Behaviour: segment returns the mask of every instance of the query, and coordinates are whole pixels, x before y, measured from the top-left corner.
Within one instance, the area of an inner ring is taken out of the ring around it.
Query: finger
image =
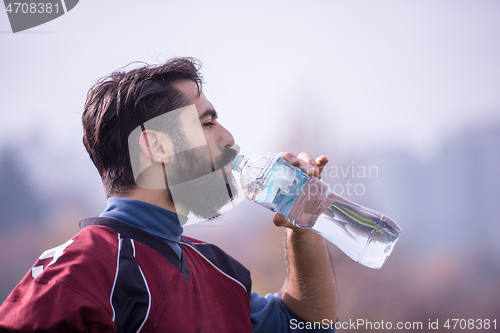
[[[316,157],[316,162],[318,166],[319,170],[319,177],[317,178],[321,178],[321,174],[324,168],[329,161],[327,157],[323,155],[322,155],[317,158]]]
[[[300,168],[307,173],[312,176],[318,177],[320,175],[319,170],[318,164],[317,164],[315,159],[310,155],[307,153],[303,152],[298,155],[298,156],[300,163]]]
[[[286,228],[296,229],[297,227],[290,222],[287,218],[282,215],[276,212],[273,218],[273,223],[278,227],[288,227]]]
[[[289,152],[281,152],[277,154],[277,155],[294,165],[297,166],[299,166],[299,160],[293,153]]]

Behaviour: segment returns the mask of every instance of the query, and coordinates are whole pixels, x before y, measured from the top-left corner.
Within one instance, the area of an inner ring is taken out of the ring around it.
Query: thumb
[[[296,229],[299,227],[297,227],[290,222],[287,218],[282,215],[276,212],[273,218],[273,223],[278,227],[286,227],[292,229]]]

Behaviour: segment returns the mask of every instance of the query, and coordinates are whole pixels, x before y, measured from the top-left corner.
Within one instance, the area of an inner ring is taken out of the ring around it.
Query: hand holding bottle
[[[300,153],[297,158],[292,152],[282,152],[277,154],[277,156],[281,157],[293,165],[299,168],[311,176],[316,177],[320,179],[321,175],[323,169],[329,161],[327,157],[323,155],[320,156],[315,159],[309,154],[304,152]],[[273,219],[274,224],[279,227],[287,227],[293,229],[301,229],[292,223],[284,216],[276,212]]]

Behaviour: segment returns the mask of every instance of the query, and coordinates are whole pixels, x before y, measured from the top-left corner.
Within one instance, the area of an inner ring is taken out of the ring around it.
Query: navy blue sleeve
[[[294,315],[287,309],[278,293],[261,296],[256,292],[252,292],[250,297],[251,315],[251,319],[253,332],[260,333],[267,333],[294,332],[298,333],[303,332],[336,332],[335,326],[335,322],[326,319],[320,322],[307,322]]]

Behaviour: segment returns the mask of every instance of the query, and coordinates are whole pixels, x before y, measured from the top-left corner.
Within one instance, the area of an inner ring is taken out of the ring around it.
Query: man
[[[215,109],[202,92],[202,82],[197,61],[190,58],[174,58],[159,66],[146,66],[126,72],[117,72],[101,80],[89,91],[83,115],[84,144],[101,177],[109,204],[100,217],[87,219],[80,223],[82,230],[66,243],[43,253],[33,267],[0,307],[0,332],[62,331],[115,332],[286,332],[307,326],[305,321],[332,325],[337,320],[337,300],[335,280],[323,238],[310,230],[297,229],[283,216],[276,214],[272,222],[279,227],[288,227],[286,241],[288,276],[280,293],[261,296],[251,290],[250,274],[245,267],[217,247],[181,235],[189,213],[210,219],[217,216],[221,207],[232,200],[232,178],[228,167],[237,154],[233,137],[218,120]],[[314,159],[307,154],[281,153],[282,158],[318,177],[328,160],[323,156]]]

